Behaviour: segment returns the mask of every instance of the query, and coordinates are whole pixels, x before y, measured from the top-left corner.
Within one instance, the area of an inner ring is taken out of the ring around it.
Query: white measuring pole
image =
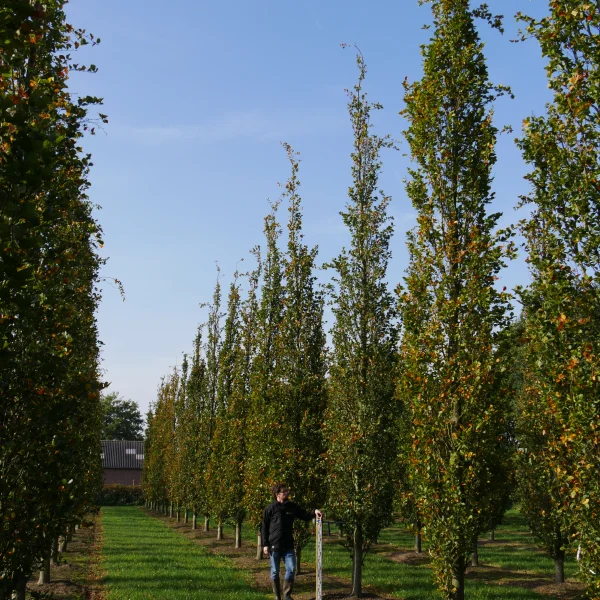
[[[322,528],[322,518],[317,518],[316,521],[316,600],[322,600]]]

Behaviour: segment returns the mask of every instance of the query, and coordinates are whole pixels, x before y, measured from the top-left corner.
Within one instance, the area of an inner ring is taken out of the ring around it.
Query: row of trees
[[[89,107],[101,102],[96,97],[73,97],[67,89],[68,72],[73,68],[71,54],[75,48],[99,41],[66,23],[62,0],[37,1],[6,0],[0,9],[0,269],[0,341],[2,357],[0,379],[0,598],[25,598],[25,585],[33,570],[42,567],[42,583],[49,577],[49,560],[57,558],[57,541],[93,507],[101,481],[100,448],[101,415],[99,397],[98,339],[94,313],[100,298],[97,286],[101,261],[97,254],[101,232],[86,194],[90,161],[79,145],[84,132],[92,126],[87,116]]]
[[[353,557],[353,596],[361,597],[363,555],[390,519],[395,505],[427,534],[436,581],[445,598],[464,599],[464,574],[479,535],[499,524],[513,483],[532,529],[556,562],[559,580],[566,546],[578,546],[581,570],[593,598],[600,597],[600,535],[598,353],[600,215],[598,173],[599,115],[597,38],[600,15],[596,4],[551,0],[548,15],[539,21],[521,15],[527,37],[537,38],[548,63],[548,79],[555,96],[544,117],[528,118],[518,143],[530,170],[531,194],[521,200],[533,210],[519,226],[531,268],[532,285],[517,290],[524,312],[515,322],[509,293],[495,285],[500,273],[517,251],[512,239],[518,228],[498,229],[499,214],[490,211],[497,133],[492,112],[494,101],[511,90],[490,83],[474,19],[480,18],[499,30],[502,22],[483,6],[472,10],[467,0],[431,0],[434,33],[423,49],[424,75],[418,83],[405,82],[406,137],[414,163],[406,188],[417,214],[417,226],[407,235],[411,261],[395,299],[386,285],[392,222],[387,213],[389,198],[378,189],[381,150],[393,146],[389,138],[373,135],[369,116],[381,106],[369,102],[363,90],[365,66],[359,53],[359,81],[350,93],[349,110],[354,133],[353,182],[342,217],[351,234],[350,246],[328,265],[336,273],[328,289],[334,316],[331,353],[326,351],[322,320],[324,297],[315,284],[316,251],[302,244],[297,156],[287,147],[292,172],[282,197],[265,220],[266,256],[255,250],[257,268],[248,275],[247,297],[242,301],[240,276],[230,286],[227,309],[222,315],[219,279],[206,326],[199,330],[192,359],[163,381],[149,424],[145,471],[146,496],[152,503],[192,507],[197,514],[257,527],[273,481],[285,479],[306,505],[324,505],[340,519]],[[281,248],[277,209],[284,200],[289,208],[287,249]],[[297,552],[304,546],[307,532],[299,530]]]
[[[247,518],[255,529],[259,527],[270,486],[280,480],[286,480],[304,501],[316,507],[325,501],[322,484],[325,472],[322,458],[324,443],[321,427],[326,404],[325,385],[325,335],[322,322],[323,296],[316,287],[314,274],[316,251],[303,244],[301,200],[298,194],[298,156],[286,145],[292,173],[282,197],[289,199],[288,239],[287,250],[282,253],[278,244],[281,233],[276,217],[279,201],[265,219],[266,255],[255,249],[256,269],[248,274],[249,288],[247,298],[242,302],[239,276],[231,283],[225,314],[221,312],[221,285],[218,277],[212,304],[208,305],[208,321],[198,332],[191,362],[185,357],[181,369],[162,382],[154,412],[149,416],[144,480],[149,501],[159,503],[170,502],[193,509],[193,528],[198,515],[204,515],[207,528],[209,515],[217,519],[219,535],[224,520],[231,520],[237,527],[236,546],[241,545],[241,523]],[[308,540],[308,529],[304,525],[298,532],[298,552]],[[202,332],[206,330],[206,339],[203,344]]]

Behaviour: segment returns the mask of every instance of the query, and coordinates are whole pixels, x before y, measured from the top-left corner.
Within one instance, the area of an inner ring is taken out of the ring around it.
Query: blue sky
[[[344,90],[354,85],[357,75],[354,51],[340,49],[341,42],[358,44],[368,66],[366,86],[370,99],[385,106],[374,118],[377,134],[388,133],[400,140],[400,152],[386,152],[381,187],[392,197],[391,214],[396,218],[389,281],[399,282],[408,263],[404,233],[414,224],[414,213],[402,185],[409,163],[402,135],[402,81],[421,78],[420,46],[431,34],[420,27],[430,21],[430,8],[412,0],[306,0],[298,2],[268,0],[211,2],[186,0],[71,0],[67,10],[70,21],[102,38],[100,46],[84,49],[77,60],[98,65],[98,74],[76,74],[71,80],[72,92],[102,96],[109,123],[96,136],[85,139],[85,150],[93,154],[91,199],[103,208],[96,214],[105,232],[105,255],[110,258],[102,275],[123,280],[127,298],[123,303],[116,289],[107,284],[98,317],[105,379],[111,383],[109,389],[138,402],[144,412],[155,397],[159,382],[190,348],[198,324],[206,317],[199,305],[212,297],[218,260],[225,289],[241,257],[250,267],[249,248],[262,243],[262,220],[289,171],[281,141],[289,142],[301,155],[301,175],[306,243],[319,245],[320,263],[336,255],[348,240],[338,212],[344,208],[350,177],[352,140]],[[500,136],[495,177],[496,208],[504,213],[504,223],[515,222],[518,196],[528,191],[523,176],[527,170],[513,141],[526,115],[542,113],[549,98],[542,59],[536,42],[512,43],[518,27],[512,16],[518,11],[540,16],[547,10],[547,0],[488,0],[491,11],[506,15],[504,36],[480,22],[491,80],[512,86],[516,100],[500,99],[495,108],[497,126],[512,125],[516,133]],[[508,267],[501,283],[510,288],[529,279],[522,258]]]

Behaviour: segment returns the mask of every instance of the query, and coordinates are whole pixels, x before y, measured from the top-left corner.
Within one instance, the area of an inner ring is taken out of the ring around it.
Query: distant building
[[[140,485],[142,473],[144,456],[144,441],[136,441],[108,440],[102,442],[102,453],[101,455],[104,473],[104,484]]]

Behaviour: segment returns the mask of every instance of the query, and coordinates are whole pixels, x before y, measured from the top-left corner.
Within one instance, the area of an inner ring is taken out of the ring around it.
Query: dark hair
[[[280,482],[273,485],[272,490],[273,497],[276,501],[277,494],[281,492],[284,489],[288,488],[288,485],[284,482]]]

